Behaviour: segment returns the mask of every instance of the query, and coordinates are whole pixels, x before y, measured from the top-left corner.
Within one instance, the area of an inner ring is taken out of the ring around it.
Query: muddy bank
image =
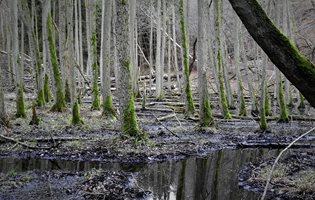
[[[274,171],[267,195],[267,199],[272,199],[303,200],[315,200],[315,156],[314,149],[309,149],[302,152],[295,151],[291,151],[280,160]],[[240,172],[239,181],[239,186],[247,190],[254,191],[262,193],[269,173],[272,167],[274,159],[268,159],[255,164],[250,163]]]

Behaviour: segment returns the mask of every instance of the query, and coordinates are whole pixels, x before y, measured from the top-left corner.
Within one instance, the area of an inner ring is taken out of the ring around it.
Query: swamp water
[[[265,159],[278,154],[280,150],[256,149],[240,149],[236,150],[228,149],[216,151],[204,157],[192,157],[185,160],[139,165],[132,165],[115,163],[111,163],[74,161],[68,161],[60,160],[56,161],[32,159],[0,158],[0,173],[7,173],[12,171],[19,172],[35,169],[45,171],[53,170],[68,171],[87,171],[93,168],[112,170],[122,170],[134,173],[138,186],[146,190],[151,190],[152,196],[148,199],[161,200],[177,200],[175,199],[202,200],[206,199],[213,200],[255,200],[259,199],[259,194],[240,189],[238,185],[238,174],[240,169],[249,162],[254,162]]]

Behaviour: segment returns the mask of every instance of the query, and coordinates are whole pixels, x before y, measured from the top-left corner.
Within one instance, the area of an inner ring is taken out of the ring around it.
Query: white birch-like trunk
[[[161,74],[162,69],[161,71],[162,66],[161,61],[161,1],[164,1],[162,0],[158,0],[157,3],[157,21],[156,30],[157,34],[156,43],[156,62],[155,66],[156,72],[156,90],[155,97],[158,99],[160,99],[162,94],[161,81],[162,83]]]
[[[149,73],[149,93],[151,96],[152,92],[152,87],[153,83],[152,79],[153,71],[153,10],[154,12],[153,5],[153,0],[150,0],[150,33],[149,50],[149,63],[150,61],[149,68],[150,72]]]
[[[102,67],[103,67],[102,72],[103,73],[102,78],[103,86],[102,86],[103,106],[105,109],[104,105],[108,102],[108,98],[111,98],[111,89],[110,91],[111,85],[110,75],[111,61],[111,26],[112,4],[112,0],[104,0],[103,3],[105,3],[104,20],[102,23],[103,31],[103,48],[102,53],[103,51],[102,62],[103,62]]]
[[[172,11],[172,25],[173,41],[173,48],[174,68],[176,73],[177,81],[177,86],[179,89],[180,91],[181,87],[181,82],[179,74],[178,60],[177,55],[177,51],[176,34],[176,22],[175,7],[174,0],[173,0]]]

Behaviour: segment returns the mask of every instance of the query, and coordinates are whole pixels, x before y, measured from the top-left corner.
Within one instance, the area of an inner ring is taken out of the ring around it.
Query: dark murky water
[[[190,158],[186,160],[178,161],[171,161],[167,162],[143,165],[123,165],[116,163],[112,164],[96,162],[88,162],[56,161],[33,159],[22,159],[0,158],[0,171],[5,173],[13,170],[17,172],[36,169],[43,170],[87,171],[92,168],[96,168],[120,170],[135,172],[138,185],[146,190],[153,191],[153,197],[150,199],[159,200],[192,199],[201,200],[205,199],[218,200],[258,200],[259,194],[242,190],[238,186],[238,172],[244,164],[267,158],[271,156],[275,156],[279,151],[274,150],[270,151],[266,149],[257,149],[235,150],[226,149],[219,151],[213,153],[204,158]]]

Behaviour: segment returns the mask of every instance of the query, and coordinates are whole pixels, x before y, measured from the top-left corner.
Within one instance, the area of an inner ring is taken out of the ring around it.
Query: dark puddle
[[[204,199],[219,200],[239,200],[243,199],[250,200],[256,200],[261,196],[257,193],[246,191],[238,187],[238,175],[241,168],[248,162],[256,162],[260,160],[269,158],[278,154],[280,150],[256,149],[236,150],[228,149],[212,152],[206,157],[193,157],[185,160],[139,165],[113,163],[91,162],[57,160],[57,161],[48,160],[32,159],[0,158],[0,173],[17,172],[21,172],[31,170],[35,170],[48,171],[53,170],[79,172],[88,171],[93,168],[118,171],[116,170],[121,170],[133,173],[137,181],[137,185],[145,190],[153,191],[151,199],[157,200],[176,199],[196,199],[200,200]]]

